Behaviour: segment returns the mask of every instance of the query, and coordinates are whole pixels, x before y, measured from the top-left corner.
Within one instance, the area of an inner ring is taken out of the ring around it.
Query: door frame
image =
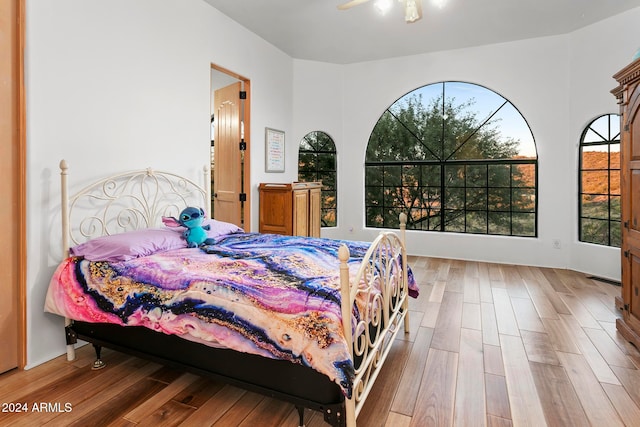
[[[249,79],[243,76],[211,62],[211,69],[222,73],[242,82],[246,93],[246,99],[244,100],[243,111],[244,141],[246,144],[246,148],[244,156],[244,167],[242,179],[244,184],[243,190],[246,197],[243,208],[242,214],[244,229],[248,233],[251,228],[251,179],[250,181],[251,173],[250,151],[251,147],[251,119],[250,109],[251,101],[251,84]],[[211,87],[210,89],[211,97],[216,88]],[[213,170],[211,174],[213,177]]]
[[[17,311],[17,368],[22,370],[26,366],[27,356],[26,309],[27,305],[26,290],[27,265],[26,260],[26,220],[27,214],[26,193],[26,103],[24,73],[25,25],[25,0],[11,0],[10,5],[3,9],[3,18],[14,22],[13,33],[10,37],[10,80],[15,85],[11,90],[15,90],[15,94],[9,102],[9,109],[16,112],[15,117],[9,125],[13,136],[8,143],[13,147],[9,150],[12,156],[10,163],[11,195],[10,207],[12,207],[10,215],[13,219],[15,226],[14,231],[9,234],[11,240],[10,247],[14,248],[5,265],[11,265],[10,286],[14,286]],[[1,55],[5,58],[5,52]]]
[[[18,133],[17,162],[14,172],[18,187],[16,192],[18,200],[16,204],[18,212],[24,214],[18,216],[18,239],[16,243],[17,248],[18,280],[18,339],[19,343],[18,356],[18,368],[23,370],[27,362],[27,338],[26,327],[27,323],[26,314],[26,299],[27,253],[26,227],[27,209],[26,196],[27,192],[26,179],[26,103],[24,73],[25,25],[25,0],[18,0],[18,6],[18,113]]]

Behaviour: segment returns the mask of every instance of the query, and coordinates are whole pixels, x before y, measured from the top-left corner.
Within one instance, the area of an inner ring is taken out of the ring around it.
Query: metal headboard
[[[189,179],[172,173],[154,170],[150,168],[110,176],[91,184],[69,197],[67,180],[68,166],[65,160],[61,160],[60,165],[61,174],[62,240],[64,252],[67,256],[69,247],[92,238],[145,228],[161,226],[161,216],[178,216],[179,212],[187,206],[200,206],[208,213],[210,209],[211,193],[210,172],[207,166],[203,167],[204,186],[199,185]]]

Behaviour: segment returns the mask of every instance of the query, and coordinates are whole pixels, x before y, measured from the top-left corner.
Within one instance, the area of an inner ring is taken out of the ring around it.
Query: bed
[[[63,259],[50,282],[44,310],[64,317],[68,360],[73,360],[78,339],[93,344],[96,350],[95,370],[105,366],[99,355],[103,346],[210,377],[295,404],[303,426],[304,407],[323,412],[325,421],[334,426],[353,426],[396,336],[402,329],[408,334],[408,296],[417,296],[418,290],[407,262],[404,240],[406,217],[400,213],[401,235],[386,231],[370,242],[247,233],[233,225],[207,219],[209,240],[195,249],[186,247],[181,231],[162,227],[162,217],[176,217],[186,206],[208,206],[210,202],[209,169],[203,168],[203,186],[177,174],[149,169],[124,173],[101,179],[70,196],[67,183],[68,167],[64,160],[60,162]]]

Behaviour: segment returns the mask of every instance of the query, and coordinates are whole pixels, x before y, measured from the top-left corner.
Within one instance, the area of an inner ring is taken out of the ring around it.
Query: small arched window
[[[579,198],[579,240],[584,242],[617,247],[621,246],[620,185],[620,116],[616,114],[605,114],[592,121],[583,131],[580,143]]]
[[[324,132],[320,131],[312,131],[303,137],[300,143],[298,161],[298,180],[302,182],[322,182],[321,205],[321,223],[322,227],[335,227],[337,224],[337,175],[336,148],[334,142],[330,136]]]
[[[532,133],[526,121],[513,104],[495,92],[478,85],[460,82],[441,82],[419,88],[401,97],[382,114],[370,135],[365,158],[365,180],[366,226],[398,228],[398,214],[403,211],[409,215],[407,228],[418,230],[534,237],[537,233],[537,153]]]

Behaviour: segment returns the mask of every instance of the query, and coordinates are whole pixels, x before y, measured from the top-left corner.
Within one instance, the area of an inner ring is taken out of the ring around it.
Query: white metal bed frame
[[[352,361],[354,357],[361,361],[356,368],[352,399],[345,399],[345,410],[344,419],[347,426],[355,426],[357,417],[380,371],[403,322],[405,334],[409,332],[408,299],[407,259],[405,243],[406,214],[400,214],[400,237],[392,232],[381,232],[372,243],[353,282],[360,285],[351,287],[348,268],[349,251],[345,245],[340,248],[338,256],[340,263],[341,299],[350,303],[342,305],[342,319],[351,318],[352,308],[358,294],[364,294],[367,301],[372,302],[365,308],[361,306],[361,320],[356,326],[344,321],[344,336],[351,345]],[[185,206],[204,204],[209,207],[211,191],[208,167],[203,167],[204,187],[186,178],[172,173],[147,169],[114,175],[91,184],[69,197],[68,192],[68,165],[64,159],[60,162],[61,176],[62,245],[66,257],[70,246],[95,237],[138,229],[159,226],[162,216],[176,216]],[[75,359],[74,344],[67,344],[67,360]],[[73,319],[65,319],[65,326],[69,327],[73,323]],[[376,286],[382,290],[378,294],[375,290]],[[352,331],[357,331],[355,341]]]

